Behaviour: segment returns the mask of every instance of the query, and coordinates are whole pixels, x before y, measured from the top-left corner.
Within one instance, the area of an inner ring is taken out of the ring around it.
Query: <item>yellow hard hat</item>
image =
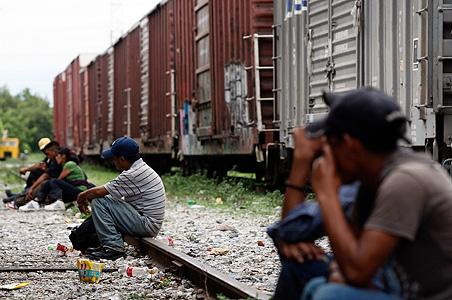
[[[41,151],[50,143],[51,143],[51,139],[47,138],[41,138],[38,142],[38,146]]]

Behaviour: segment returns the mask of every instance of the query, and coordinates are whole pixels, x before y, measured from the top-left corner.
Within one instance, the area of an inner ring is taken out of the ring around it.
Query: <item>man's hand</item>
[[[329,272],[328,281],[334,283],[340,284],[344,284],[347,282],[346,281],[341,271],[339,266],[335,260],[331,261],[329,268]]]
[[[294,161],[302,160],[304,161],[308,161],[312,162],[317,154],[321,151],[324,144],[323,138],[318,138],[312,139],[307,137],[306,134],[305,128],[296,128],[293,133],[295,146],[294,153]]]
[[[334,158],[332,153],[331,148],[327,143],[323,147],[323,155],[315,160],[313,167],[312,182],[313,188],[317,195],[317,199],[320,201],[323,199],[337,199],[338,192],[341,182],[339,176],[337,172]]]
[[[19,169],[19,173],[22,175],[26,175],[25,174],[28,170],[28,168],[26,167],[21,168]]]
[[[33,189],[34,188],[30,187],[27,192],[26,198],[28,199],[26,200],[33,200]]]
[[[80,211],[85,213],[88,212],[88,205],[89,201],[88,200],[86,191],[81,193],[80,193],[77,198],[77,204],[80,210]]]
[[[306,242],[301,242],[293,244],[284,243],[280,243],[279,249],[285,257],[293,259],[300,263],[304,263],[305,261],[312,260],[321,260],[325,254],[323,250],[312,243]]]

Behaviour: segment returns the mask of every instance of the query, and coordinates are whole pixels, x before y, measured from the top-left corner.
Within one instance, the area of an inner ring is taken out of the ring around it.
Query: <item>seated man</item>
[[[37,172],[30,175],[35,175],[34,181],[27,182],[27,186],[30,182],[31,185],[24,192],[13,197],[14,206],[19,208],[19,210],[23,211],[36,210],[40,209],[40,204],[32,199],[34,199],[44,183],[49,179],[53,178],[57,178],[60,174],[62,169],[60,165],[56,162],[55,158],[58,152],[59,146],[58,142],[49,140],[48,138],[42,138],[38,143],[41,150],[47,157],[39,164],[39,168],[42,168],[42,173],[38,169],[32,168]],[[21,170],[22,172],[25,170]]]
[[[294,165],[314,160],[312,171],[312,182],[321,210],[325,226],[337,264],[332,267],[329,278],[323,277],[312,279],[305,288],[303,298],[307,300],[350,299],[388,300],[399,299],[452,299],[452,201],[452,181],[440,166],[424,156],[399,148],[398,141],[404,138],[406,121],[394,99],[375,89],[363,88],[343,95],[326,94],[324,100],[330,107],[330,112],[325,119],[295,132],[296,146],[294,154]],[[389,294],[375,289],[371,282],[378,270],[392,260],[400,289],[397,294]],[[338,201],[338,190],[341,184],[357,181],[361,183],[351,216],[352,224],[348,223]],[[293,196],[306,182],[301,173],[290,177],[289,182]],[[301,256],[309,257],[315,251],[308,247],[302,247]]]
[[[138,144],[132,139],[125,136],[114,141],[110,149],[104,151],[102,155],[104,159],[112,159],[115,166],[122,173],[115,179],[103,186],[92,188],[79,194],[77,201],[81,211],[87,211],[89,200],[91,204],[93,221],[101,244],[100,248],[86,250],[88,257],[94,259],[109,259],[114,260],[124,255],[123,235],[129,235],[139,237],[156,237],[161,227],[164,216],[166,195],[160,176],[140,158]]]
[[[17,196],[25,196],[30,188],[33,184],[46,170],[50,161],[47,155],[42,161],[29,166],[20,168],[19,173],[24,176],[28,171],[29,173],[26,181],[26,185],[23,192],[15,194],[10,191],[11,190],[6,190],[5,192],[8,198],[3,199],[3,203],[9,203],[14,201]],[[52,142],[49,138],[41,138],[38,142],[38,149],[44,153],[45,148]]]

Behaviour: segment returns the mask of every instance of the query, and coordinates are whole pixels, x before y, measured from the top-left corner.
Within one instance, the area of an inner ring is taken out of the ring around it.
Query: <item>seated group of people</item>
[[[111,148],[103,151],[102,158],[110,160],[121,174],[117,177],[104,185],[96,187],[87,181],[87,176],[80,166],[77,156],[67,148],[60,148],[58,143],[47,138],[41,139],[38,143],[39,149],[46,155],[46,159],[40,163],[20,170],[21,173],[30,172],[25,189],[22,193],[11,195],[3,201],[11,207],[21,210],[37,210],[43,205],[47,210],[65,209],[65,203],[76,202],[81,212],[91,213],[91,217],[84,223],[93,222],[93,230],[97,241],[92,243],[93,247],[82,249],[85,256],[94,259],[115,259],[124,256],[124,236],[128,235],[136,237],[155,237],[158,233],[163,222],[166,198],[165,190],[160,176],[140,158],[139,146],[133,139],[123,136],[112,143]],[[86,232],[90,236],[93,232]]]
[[[87,181],[87,177],[84,171],[79,165],[80,161],[77,155],[68,148],[59,146],[58,142],[50,140],[49,138],[41,138],[38,143],[39,148],[46,156],[44,160],[38,163],[20,169],[21,174],[29,173],[27,179],[26,185],[22,193],[14,194],[8,191],[7,198],[2,201],[12,208],[16,208],[22,211],[38,210],[42,207],[46,210],[64,210],[67,204],[76,201],[79,193],[93,186],[92,184]]]

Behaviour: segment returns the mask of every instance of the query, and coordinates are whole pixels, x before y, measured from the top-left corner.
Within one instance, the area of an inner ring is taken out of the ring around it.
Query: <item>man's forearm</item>
[[[311,166],[311,161],[307,159],[297,159],[299,160],[294,160],[288,180],[291,185],[302,186],[306,184],[309,177]],[[293,188],[286,188],[285,197],[283,205],[282,214],[282,218],[285,218],[289,212],[299,204],[303,202],[306,196],[303,192]]]
[[[370,280],[372,271],[368,269],[369,265],[366,261],[366,257],[360,253],[359,244],[359,240],[355,235],[350,225],[347,221],[342,209],[338,198],[332,199],[321,199],[319,195],[319,201],[323,216],[325,229],[328,235],[336,260],[340,267],[342,272],[347,280],[354,285],[366,286]]]
[[[41,175],[33,184],[30,188],[32,190],[33,190],[37,187],[43,182],[49,178],[48,174],[46,173],[45,173]]]
[[[89,201],[94,200],[92,199],[103,197],[109,194],[107,190],[106,190],[104,186],[98,186],[100,187],[95,187],[83,192],[86,199]]]

